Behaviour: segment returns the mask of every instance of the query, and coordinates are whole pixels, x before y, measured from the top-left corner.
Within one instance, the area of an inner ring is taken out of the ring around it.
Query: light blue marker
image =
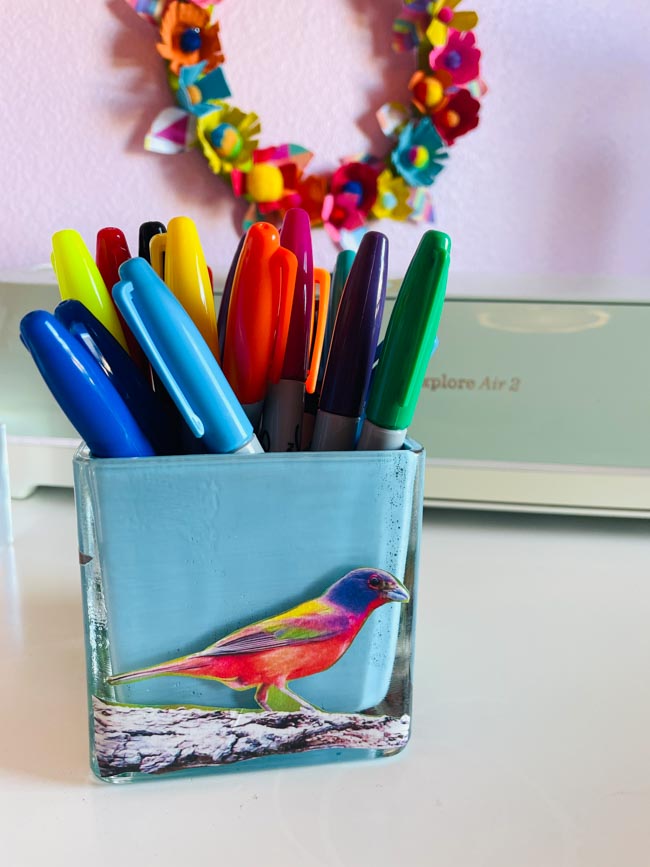
[[[178,408],[194,436],[201,440],[208,452],[224,454],[244,453],[255,454],[263,451],[244,412],[224,374],[194,323],[177,299],[146,261],[141,258],[132,258],[120,266],[121,281],[113,287],[113,299]]]

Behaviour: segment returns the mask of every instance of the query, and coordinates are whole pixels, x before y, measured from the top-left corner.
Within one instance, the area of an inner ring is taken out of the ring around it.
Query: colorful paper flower
[[[167,7],[172,0],[125,0],[129,4],[140,17],[154,25],[159,26],[161,20]]]
[[[410,187],[431,186],[436,176],[444,169],[444,161],[449,157],[444,148],[442,139],[427,116],[418,122],[408,124],[401,133],[397,146],[391,154],[391,160],[396,169]]]
[[[467,90],[461,89],[451,96],[447,104],[432,116],[436,128],[442,138],[447,145],[453,144],[455,140],[478,126],[479,120],[480,102],[473,97]]]
[[[395,102],[387,103],[380,107],[376,113],[376,118],[383,133],[388,137],[397,136],[401,130],[409,121],[412,115],[412,111],[405,105]]]
[[[425,36],[430,17],[426,12],[426,8],[429,4],[429,0],[422,2],[418,1],[417,3],[405,3],[400,15],[394,20],[392,28],[393,33],[392,40],[393,51],[401,53],[416,49]]]
[[[252,204],[247,213],[246,220],[264,219],[270,222],[278,222],[287,208],[300,206],[300,196],[298,188],[302,172],[313,156],[311,152],[301,146],[290,144],[256,150],[253,157],[253,165],[245,171],[234,169],[230,177],[235,196],[247,198]]]
[[[455,9],[463,0],[436,0],[431,7],[432,20],[426,31],[426,35],[430,43],[436,48],[447,44],[450,28],[465,32],[471,30],[478,24],[478,14],[473,11],[464,11],[456,12]]]
[[[461,33],[451,29],[447,44],[442,48],[435,49],[430,52],[429,59],[431,67],[434,71],[441,70],[446,70],[452,77],[454,84],[459,85],[469,82],[479,77],[479,64],[481,53],[479,49],[475,47],[476,39],[473,33]]]
[[[268,196],[259,206],[260,211],[264,213],[277,210],[281,213],[292,207],[297,207],[301,203],[298,188],[304,170],[313,157],[313,153],[300,146],[292,144],[278,146],[257,150],[254,156],[255,168],[261,164],[272,166],[274,170],[279,172],[282,180],[282,191],[272,199]]]
[[[253,154],[258,144],[257,137],[261,130],[258,116],[253,113],[246,114],[239,109],[224,103],[218,103],[210,113],[201,115],[197,123],[197,133],[200,144],[213,172],[217,174],[230,173],[235,167],[245,172],[252,166]]]
[[[377,198],[378,161],[371,157],[367,159],[345,163],[335,172],[330,181],[330,192],[324,197],[321,216],[326,230],[335,243],[341,244],[341,235],[342,231],[351,232],[364,225],[368,215]]]
[[[336,197],[340,194],[350,194],[356,196],[357,209],[363,213],[368,213],[377,199],[377,186],[378,170],[368,162],[351,162],[343,165],[332,175],[330,186],[331,193]]]
[[[256,203],[268,206],[268,210],[276,210],[280,201],[283,197],[285,190],[284,179],[280,168],[270,163],[256,163],[251,168],[246,177],[246,195]]]
[[[231,92],[226,82],[223,70],[219,67],[204,75],[206,60],[198,64],[181,67],[178,78],[177,101],[185,110],[198,116],[214,111],[214,102],[222,100],[230,96]]]
[[[412,188],[408,204],[412,208],[412,212],[409,217],[410,221],[423,223],[422,222],[432,223],[436,220],[432,201],[430,188],[426,187],[421,187],[417,188]]]
[[[475,99],[480,99],[484,97],[488,91],[487,85],[480,78],[472,81],[468,83],[466,87],[467,89]]]
[[[303,208],[308,213],[312,225],[321,225],[323,221],[322,214],[324,200],[328,190],[328,180],[325,176],[319,175],[309,175],[300,180],[297,186],[297,191],[299,198],[299,207]]]
[[[401,221],[407,220],[413,210],[408,203],[411,191],[401,176],[395,176],[389,169],[385,169],[379,176],[377,180],[377,199],[371,210],[372,215],[378,219],[384,219],[389,218]]]
[[[197,138],[196,131],[196,116],[180,108],[175,106],[165,108],[154,120],[145,137],[144,145],[145,149],[154,152],[166,154],[175,154],[190,150],[196,145]]]
[[[336,194],[329,194],[325,196],[322,212],[324,227],[334,242],[338,244],[341,238],[341,231],[346,230],[350,231],[359,228],[365,223],[367,212],[359,209],[359,198],[356,193],[340,192]]]
[[[210,13],[192,3],[186,3],[174,0],[166,10],[162,19],[160,31],[161,42],[157,43],[157,49],[161,56],[169,61],[171,71],[177,75],[181,66],[194,65],[202,61],[206,61],[206,71],[210,71],[224,62],[219,35],[219,22],[210,23]]]
[[[412,77],[409,83],[412,102],[418,110],[424,114],[430,114],[442,107],[448,99],[446,92],[452,85],[452,77],[446,70],[439,70],[432,74],[427,74],[419,69]]]

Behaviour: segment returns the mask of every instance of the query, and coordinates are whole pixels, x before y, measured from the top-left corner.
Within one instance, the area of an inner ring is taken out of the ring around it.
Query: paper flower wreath
[[[342,247],[356,248],[369,220],[387,218],[396,220],[433,221],[431,187],[448,160],[448,148],[479,124],[480,99],[487,90],[480,77],[480,54],[473,31],[479,19],[475,12],[457,9],[464,0],[403,0],[398,18],[393,23],[393,48],[399,52],[413,52],[418,68],[409,83],[409,103],[387,103],[376,112],[380,127],[391,144],[383,158],[367,154],[344,159],[332,174],[305,174],[313,154],[301,145],[291,144],[260,148],[261,123],[257,114],[234,107],[222,66],[225,61],[214,4],[203,0],[126,0],[131,7],[159,31],[157,50],[168,64],[168,77],[178,105],[163,110],[154,121],[144,141],[147,150],[173,155],[199,146],[213,172],[229,184],[235,196],[249,201],[244,228],[259,219],[279,223],[287,209],[298,206],[308,211],[314,226],[323,225],[333,240]]]

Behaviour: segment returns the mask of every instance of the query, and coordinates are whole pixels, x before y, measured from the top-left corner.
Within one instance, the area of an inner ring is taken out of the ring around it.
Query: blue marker
[[[55,316],[90,352],[103,369],[143,431],[154,447],[157,454],[168,455],[181,453],[177,433],[177,417],[172,419],[159,398],[152,390],[150,385],[138,366],[103,324],[79,300],[62,301],[55,310]]]
[[[30,352],[42,376],[60,407],[84,440],[95,457],[149,457],[156,453],[104,371],[88,350],[52,314],[38,309],[24,316],[20,324],[21,340]]]
[[[195,437],[201,441],[209,453],[259,453],[263,451],[253,432],[253,428],[208,346],[186,311],[148,263],[143,258],[134,258],[120,265],[121,281],[112,288],[115,302]]]

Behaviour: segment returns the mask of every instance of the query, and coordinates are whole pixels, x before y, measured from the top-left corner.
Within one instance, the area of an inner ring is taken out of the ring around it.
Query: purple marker
[[[311,447],[311,451],[354,450],[357,428],[366,397],[380,331],[387,285],[388,263],[388,240],[384,234],[369,231],[362,240],[342,294],[334,327]]]

